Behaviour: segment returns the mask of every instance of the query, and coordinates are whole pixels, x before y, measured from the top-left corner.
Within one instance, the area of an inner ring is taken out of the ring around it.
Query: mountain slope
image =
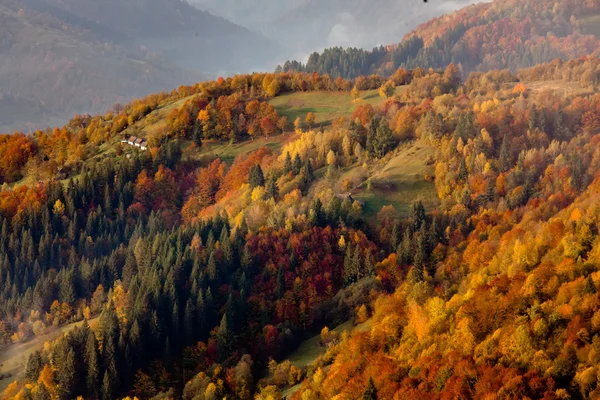
[[[64,126],[28,134],[0,135],[0,350],[10,362],[0,374],[5,399],[120,399],[279,400],[285,392],[297,400],[422,399],[597,399],[600,393],[600,58],[584,56],[568,61],[556,60],[527,69],[474,72],[462,80],[457,66],[396,71],[389,80],[375,74],[352,81],[308,72],[258,73],[208,81],[135,100],[104,115],[75,117]],[[526,26],[542,30],[554,13],[540,0],[525,5],[545,9],[538,22],[522,17]],[[515,38],[502,42],[495,29],[480,47],[507,53]],[[579,33],[574,30],[556,42],[551,34],[544,37],[560,49]],[[41,338],[62,328],[69,333],[41,346]],[[13,354],[24,348],[32,350],[23,369]],[[423,33],[422,43],[435,50],[436,39]],[[147,148],[130,144],[131,135],[146,142]],[[492,12],[478,12],[474,18],[492,18]],[[518,27],[516,16],[508,29]]]
[[[190,69],[206,71],[229,70],[236,72],[242,72],[253,67],[267,65],[277,49],[274,44],[262,36],[209,13],[198,10],[183,0],[142,0],[128,1],[110,0],[99,2],[84,0],[32,0],[42,1],[73,14],[83,19],[90,20],[121,34],[124,40],[129,40],[165,55],[172,61],[181,63]]]
[[[4,253],[0,273],[0,351],[74,321],[99,317],[98,325],[80,327],[30,356],[23,381],[6,384],[6,399],[47,390],[51,396],[120,398],[134,393],[138,398],[273,398],[290,386],[303,399],[359,398],[368,387],[382,398],[524,397],[535,398],[597,397],[597,370],[600,366],[600,273],[597,199],[600,164],[600,77],[595,73],[599,59],[585,58],[563,63],[558,61],[513,74],[505,70],[472,74],[463,84],[456,69],[407,71],[395,94],[388,98],[382,77],[361,78],[369,88],[349,96],[351,82],[313,74],[253,74],[207,82],[138,100],[103,116],[73,118],[65,127],[29,135],[0,136],[0,180],[6,184],[0,195],[0,249]],[[304,338],[319,333],[327,352],[306,370],[284,360]],[[364,331],[342,336],[323,327],[370,319]],[[147,140],[149,152],[121,141],[133,135]],[[315,118],[297,118],[293,132],[285,115],[309,117],[311,111]]]
[[[432,61],[433,66],[438,66],[439,62],[433,62],[437,56],[441,60],[450,58],[456,63],[460,62],[468,70],[487,70],[497,68],[507,68],[514,70],[549,61],[555,58],[570,59],[583,55],[592,55],[600,50],[599,38],[581,29],[580,19],[600,12],[599,2],[578,0],[556,2],[548,0],[538,1],[523,1],[505,0],[489,3],[476,5],[430,21],[418,27],[412,34],[422,39],[428,52],[441,54],[417,58],[414,62]]]
[[[237,24],[256,30],[260,30],[280,17],[306,3],[306,0],[290,0],[286,1],[272,0],[249,0],[245,1],[235,0],[190,0],[189,3],[202,10],[207,10],[212,13],[223,17]]]
[[[0,30],[2,34],[1,48],[0,81],[2,89],[4,107],[0,108],[0,127],[5,129],[16,128],[26,129],[30,123],[37,124],[51,121],[54,117],[67,119],[72,114],[86,112],[94,113],[106,110],[111,104],[144,94],[148,91],[158,91],[173,88],[181,79],[185,81],[201,77],[140,52],[130,52],[122,47],[105,42],[95,41],[101,36],[96,32],[91,32],[76,25],[66,26],[63,20],[24,8],[22,4],[1,1],[0,6]],[[180,77],[169,76],[175,71]],[[104,36],[117,36],[109,33]]]
[[[557,3],[550,0],[533,0],[523,1],[502,0],[491,3],[483,3],[467,7],[458,11],[432,20],[419,26],[405,37],[401,43],[368,51],[353,49],[333,49],[311,55],[306,66],[296,63],[286,64],[284,68],[329,74],[336,76],[352,77],[374,73],[390,75],[398,68],[442,68],[452,62],[460,66],[465,77],[472,70],[484,71],[507,68],[513,71],[557,58],[570,59],[585,55],[595,55],[600,51],[600,38],[592,34],[590,17],[600,13],[600,6],[595,2],[576,0]]]
[[[92,113],[103,112],[115,103],[201,80],[213,71],[231,69],[235,71],[253,67],[266,60],[274,48],[268,40],[224,20],[199,11],[184,2],[176,1],[99,2],[88,1],[26,0],[22,2],[2,0],[0,4],[0,52],[2,59],[0,66],[0,85],[2,93],[0,100],[0,131],[19,129],[27,130],[69,118],[76,113]]]

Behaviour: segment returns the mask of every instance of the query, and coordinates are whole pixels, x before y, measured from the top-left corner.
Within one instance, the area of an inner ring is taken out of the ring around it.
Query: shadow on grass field
[[[428,211],[438,206],[437,194],[434,183],[426,180],[426,174],[434,175],[434,166],[428,166],[426,162],[427,158],[434,155],[436,149],[422,142],[418,141],[399,150],[397,154],[393,157],[377,172],[369,179],[371,186],[370,191],[366,182],[352,192],[354,199],[365,201],[365,212],[372,220],[384,205],[392,205],[400,217],[408,217],[412,204],[416,201],[421,200]]]
[[[219,158],[230,166],[236,157],[241,154],[248,154],[262,147],[267,147],[276,155],[286,142],[293,139],[297,135],[294,133],[286,133],[268,137],[263,137],[253,140],[246,140],[233,143],[225,143],[214,140],[204,142],[202,148],[187,152],[187,149],[191,145],[191,141],[182,141],[182,148],[186,152],[188,157],[195,159],[208,158]]]
[[[325,354],[326,348],[320,345],[320,335],[316,335],[302,342],[298,348],[283,361],[289,361],[295,366],[299,368],[308,367],[316,361],[320,355]],[[369,320],[355,326],[351,321],[347,321],[331,331],[339,334],[346,332],[367,332],[370,328],[371,321]],[[283,399],[290,399],[301,387],[301,383],[300,384],[290,387],[283,391]]]
[[[61,336],[82,325],[82,321],[65,325],[45,335],[40,336],[26,342],[11,345],[0,353],[0,374],[11,375],[0,380],[0,393],[4,392],[9,384],[16,380],[21,381],[25,376],[25,372],[29,356],[36,351],[42,348],[45,342],[55,340]],[[92,326],[99,317],[96,317],[88,322]]]
[[[361,96],[357,102],[353,101],[351,94],[348,92],[303,92],[287,93],[270,100],[269,103],[274,106],[279,114],[287,117],[291,124],[299,117],[304,123],[306,116],[309,112],[315,113],[315,120],[316,124],[326,126],[331,124],[335,120],[339,118],[350,118],[357,105],[362,104],[368,104],[376,106],[384,102],[384,99],[379,96],[378,90],[362,91]],[[403,89],[400,87],[395,90],[397,94]]]

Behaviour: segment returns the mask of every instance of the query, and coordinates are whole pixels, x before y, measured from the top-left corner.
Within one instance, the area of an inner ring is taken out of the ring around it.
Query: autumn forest
[[[592,0],[497,0],[468,7],[419,26],[399,43],[369,50],[332,48],[310,56],[307,63],[290,60],[271,73],[237,74],[146,96],[97,115],[79,114],[62,127],[0,135],[0,385],[1,399],[130,399],[258,400],[445,399],[592,399],[600,397],[600,38],[592,27],[600,21],[600,2]],[[147,141],[148,150],[127,143],[131,136]]]

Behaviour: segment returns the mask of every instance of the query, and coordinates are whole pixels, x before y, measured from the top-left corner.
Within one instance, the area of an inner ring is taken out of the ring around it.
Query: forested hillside
[[[286,62],[282,67],[283,71],[291,70],[329,74],[333,77],[353,78],[374,73],[390,75],[398,68],[442,68],[452,62],[458,65],[464,77],[471,71],[484,71],[507,68],[514,72],[520,68],[526,68],[558,58],[568,60],[584,55],[597,54],[600,49],[600,40],[594,27],[597,20],[593,18],[600,14],[600,5],[595,1],[570,0],[557,2],[553,0],[529,0],[523,1],[501,0],[488,3],[481,3],[429,21],[407,35],[399,44],[376,48],[371,51],[354,48],[333,48],[325,50],[322,54],[313,53],[305,65],[296,61]]]
[[[435,180],[442,207],[426,219],[424,232],[431,230],[429,249],[420,255],[419,236],[411,235],[415,220],[402,224],[407,234],[384,236],[385,225],[381,227],[380,237],[389,237],[389,257],[376,265],[377,272],[390,266],[403,271],[402,282],[392,294],[381,296],[366,310],[357,309],[357,321],[372,315],[370,332],[346,335],[313,366],[295,398],[355,398],[358,392],[375,398],[597,398],[598,295],[597,180],[598,94],[570,95],[569,79],[585,72],[585,65],[595,68],[597,61],[585,60],[567,63],[554,63],[519,72],[517,85],[508,72],[470,75],[460,99],[443,95],[433,100],[433,107],[444,98],[465,103],[466,110],[456,113],[456,101],[439,114],[430,114],[421,120],[422,134],[435,133],[439,136]]]
[[[315,68],[289,63],[283,71],[224,77],[142,97],[98,115],[80,114],[62,126],[0,137],[0,399],[68,400],[75,399],[234,399],[279,400],[449,398],[532,399],[598,398],[600,394],[600,253],[598,197],[600,193],[600,64],[592,29],[597,2],[501,1],[472,7],[421,26],[401,44],[369,53],[333,49],[336,59],[313,58]],[[79,37],[115,37],[119,15],[138,2],[115,2],[113,10],[103,10],[86,3],[64,1],[71,29],[52,25],[53,32],[74,29]],[[156,25],[172,27],[169,12]],[[97,22],[79,18],[85,13],[97,13]],[[11,10],[13,22],[29,13]],[[128,35],[146,25],[131,23]],[[137,16],[147,21],[149,9]]]
[[[0,193],[1,298],[2,344],[23,343],[74,321],[91,321],[31,353],[21,381],[4,376],[5,398],[149,398],[279,398],[283,389],[296,384],[297,398],[355,398],[364,391],[379,394],[372,398],[513,395],[534,397],[594,396],[596,373],[594,314],[597,310],[594,208],[585,205],[594,198],[600,113],[595,57],[562,63],[558,61],[528,70],[474,73],[462,84],[456,65],[440,70],[398,70],[389,81],[375,76],[350,81],[300,73],[239,75],[150,96],[99,117],[78,117],[59,129],[4,136],[0,148],[3,189]],[[329,350],[309,368],[279,362],[307,335],[348,320],[369,321],[368,331],[338,336],[321,331]],[[415,148],[433,149],[423,165],[422,185],[430,185],[404,215],[392,206],[395,191],[410,193],[407,171],[399,167],[396,180],[381,179],[381,170],[402,164]],[[304,92],[355,98],[350,115],[314,126],[330,110],[316,108],[292,122],[284,116]],[[120,142],[131,134],[148,139],[149,152]],[[287,104],[275,101],[288,95]]]

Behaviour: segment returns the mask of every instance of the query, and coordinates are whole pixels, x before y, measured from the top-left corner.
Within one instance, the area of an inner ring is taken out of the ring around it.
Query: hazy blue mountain
[[[259,68],[272,68],[273,62],[268,60],[279,50],[274,42],[245,28],[191,6],[187,2],[177,0],[0,0],[0,131],[41,127],[68,119],[75,113],[94,113],[104,111],[114,103],[187,84],[221,73],[244,72]]]

